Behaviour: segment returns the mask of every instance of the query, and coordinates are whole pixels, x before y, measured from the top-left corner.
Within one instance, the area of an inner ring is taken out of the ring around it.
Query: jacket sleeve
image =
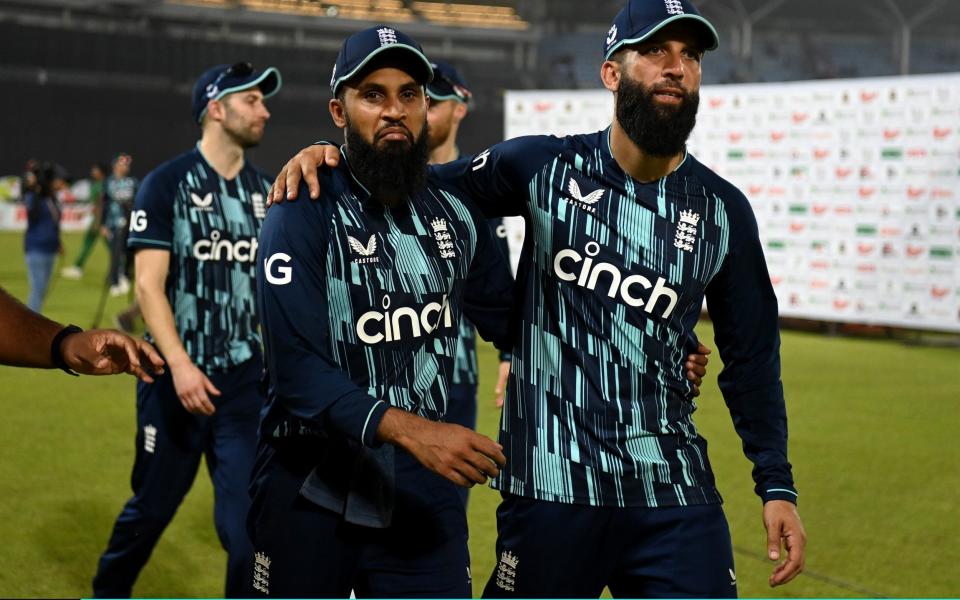
[[[333,204],[333,198],[323,198],[317,202],[310,201],[304,186],[299,193],[301,200],[274,206],[269,211],[261,231],[257,279],[258,300],[269,380],[276,398],[290,414],[337,431],[368,446],[375,447],[377,427],[388,407],[387,403],[371,396],[357,386],[333,358],[329,331],[326,256],[330,240],[328,219],[321,218],[321,211]]]
[[[464,311],[467,317],[477,328],[478,333],[486,340],[493,342],[501,353],[512,351],[513,344],[510,332],[510,323],[513,301],[513,282],[512,272],[489,221],[476,215],[477,245],[465,285],[463,297]]]
[[[720,388],[730,412],[734,426],[742,442],[745,455],[753,464],[754,491],[765,501],[780,499],[796,503],[797,493],[793,483],[792,469],[787,457],[787,418],[780,374],[780,343],[777,300],[773,290],[763,254],[755,218],[745,197],[737,191],[737,196],[724,204],[731,225],[729,251],[720,270],[706,288],[708,310],[714,325],[715,341],[724,365],[718,379]]]
[[[529,193],[527,187],[533,175],[559,152],[560,142],[557,138],[545,136],[525,136],[501,142],[475,155],[432,167],[436,176],[446,184],[456,188],[461,196],[469,198],[488,218],[507,216],[522,216],[528,213]]]
[[[149,174],[137,191],[134,201],[129,227],[128,248],[133,249],[148,248],[171,249],[173,241],[174,204],[176,189],[169,184],[169,180],[158,170]],[[104,194],[105,200],[110,196]]]

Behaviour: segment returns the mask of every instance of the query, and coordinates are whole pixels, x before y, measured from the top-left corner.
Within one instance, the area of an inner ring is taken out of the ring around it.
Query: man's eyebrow
[[[366,82],[358,86],[357,89],[359,92],[368,91],[382,91],[384,88],[384,86],[378,83],[374,82]]]

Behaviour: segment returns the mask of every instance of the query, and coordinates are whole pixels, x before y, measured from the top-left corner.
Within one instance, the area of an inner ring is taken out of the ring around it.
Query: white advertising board
[[[703,87],[697,125],[688,147],[697,158],[741,189],[750,200],[757,217],[781,316],[960,332],[960,74]],[[571,91],[509,91],[505,98],[506,138],[545,133],[564,135],[596,131],[609,125],[613,112],[612,94],[605,90]]]

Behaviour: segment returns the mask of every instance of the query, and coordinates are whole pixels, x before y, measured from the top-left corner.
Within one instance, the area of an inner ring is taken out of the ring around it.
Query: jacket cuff
[[[328,422],[336,429],[350,438],[360,442],[366,446],[375,448],[382,444],[376,442],[376,432],[383,415],[389,406],[386,402],[374,398],[362,392],[356,392],[342,397],[332,404],[327,411]]]
[[[757,492],[764,503],[774,500],[784,500],[792,503],[796,505],[798,500],[798,493],[792,487],[786,486],[772,486],[757,487]]]

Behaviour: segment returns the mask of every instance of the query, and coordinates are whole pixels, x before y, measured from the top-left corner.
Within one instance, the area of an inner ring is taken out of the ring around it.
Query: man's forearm
[[[409,449],[409,445],[416,437],[416,432],[422,429],[426,423],[425,419],[401,409],[390,407],[385,412],[378,426],[376,437],[377,441],[391,444],[402,448]]]
[[[744,454],[754,464],[753,477],[756,484],[755,491],[765,501],[780,499],[796,503],[797,495],[793,480],[792,469],[787,457],[788,438],[786,413],[782,387],[779,383],[746,393],[724,395],[736,430],[743,443]]]
[[[145,323],[153,338],[156,345],[170,367],[174,368],[185,362],[191,362],[189,357],[184,348],[177,332],[171,306],[163,290],[138,281],[136,287],[136,295]]]
[[[55,336],[64,326],[35,313],[0,288],[0,332],[0,364],[23,367],[46,368],[54,368],[51,356],[51,344]]]

